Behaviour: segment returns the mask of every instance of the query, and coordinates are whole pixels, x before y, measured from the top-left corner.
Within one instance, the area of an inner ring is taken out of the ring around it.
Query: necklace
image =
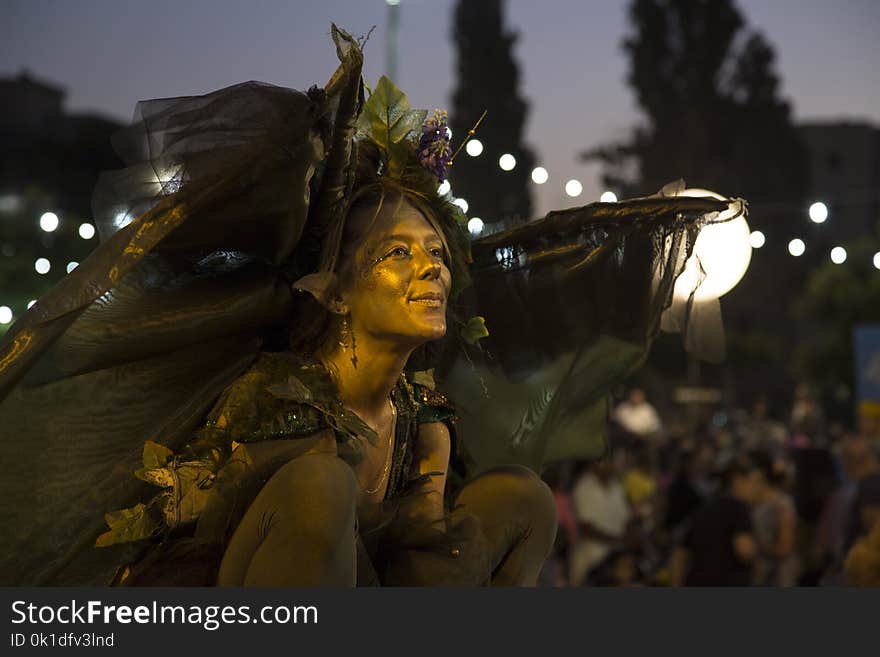
[[[396,408],[390,398],[388,400],[392,415],[389,440],[385,462],[381,478],[375,488],[369,489],[365,487],[364,492],[368,494],[374,494],[384,485],[387,480],[390,470],[394,448],[394,437],[396,425],[397,413]]]

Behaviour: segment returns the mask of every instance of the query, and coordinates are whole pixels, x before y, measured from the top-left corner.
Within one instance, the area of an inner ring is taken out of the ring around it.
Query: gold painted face
[[[446,262],[447,256],[442,238],[421,212],[405,201],[399,202],[386,202],[355,254],[355,271],[342,291],[342,298],[350,310],[352,327],[356,335],[368,335],[377,340],[388,341],[414,348],[422,343],[444,337],[446,330],[446,305],[451,285],[451,274]],[[363,211],[372,217],[373,209]]]

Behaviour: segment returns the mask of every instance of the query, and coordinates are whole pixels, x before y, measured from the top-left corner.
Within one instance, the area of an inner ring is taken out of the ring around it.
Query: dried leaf
[[[173,456],[173,451],[163,445],[147,439],[144,444],[142,460],[145,469],[162,468]]]
[[[266,388],[275,398],[290,400],[299,403],[311,403],[313,400],[313,396],[310,390],[300,379],[293,375],[289,375],[285,383],[271,385]]]
[[[160,527],[159,523],[153,518],[144,504],[139,504],[130,508],[115,511],[105,514],[105,519],[110,529],[96,539],[95,546],[104,547],[120,543],[135,541],[151,537]]]
[[[165,488],[173,486],[174,479],[170,469],[166,468],[143,468],[135,471],[135,476],[139,479],[160,487]]]

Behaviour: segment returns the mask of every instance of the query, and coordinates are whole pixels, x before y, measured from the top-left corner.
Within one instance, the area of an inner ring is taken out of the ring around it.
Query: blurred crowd
[[[612,409],[609,456],[598,461],[558,463],[543,475],[556,496],[559,524],[556,543],[538,582],[543,586],[880,586],[880,420],[864,413],[851,430],[827,422],[819,404],[806,386],[799,386],[784,419],[772,419],[762,398],[749,409],[718,410],[706,421],[687,431],[667,429],[659,413],[640,389],[633,389]]]

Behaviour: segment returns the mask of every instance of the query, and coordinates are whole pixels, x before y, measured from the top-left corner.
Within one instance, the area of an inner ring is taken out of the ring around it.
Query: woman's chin
[[[421,342],[428,342],[441,339],[446,335],[446,321],[439,321],[435,323],[428,323],[419,327],[418,334]]]

